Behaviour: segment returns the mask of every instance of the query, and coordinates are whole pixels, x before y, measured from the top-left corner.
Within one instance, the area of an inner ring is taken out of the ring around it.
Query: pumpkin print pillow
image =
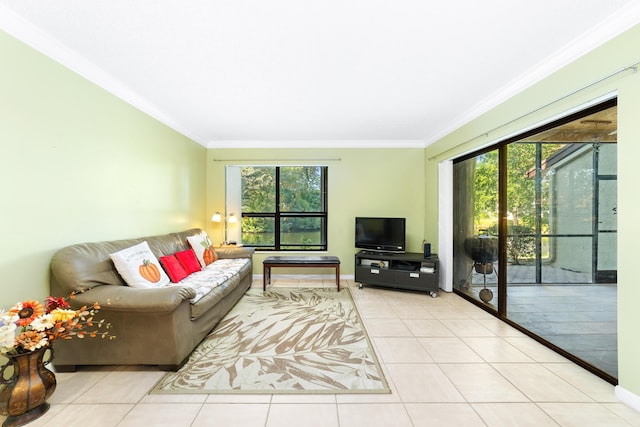
[[[198,260],[203,268],[215,261],[217,257],[212,244],[206,232],[204,232],[198,235],[187,237],[188,242],[195,253]]]
[[[144,241],[138,244],[111,254],[110,256],[118,272],[129,286],[139,288],[156,288],[166,286],[170,281],[170,279],[161,267],[156,257],[150,249],[147,242]]]

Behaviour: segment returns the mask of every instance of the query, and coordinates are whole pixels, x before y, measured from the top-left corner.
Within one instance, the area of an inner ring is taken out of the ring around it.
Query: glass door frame
[[[508,153],[508,146],[529,137],[612,107],[617,106],[617,97],[603,102],[531,130],[522,133],[454,160],[454,164],[475,158],[490,151],[498,150],[498,266],[502,267],[497,269],[497,308],[477,300],[453,286],[453,292],[501,319],[510,325],[610,383],[616,385],[617,379],[523,327],[507,317],[507,290],[508,286],[507,267],[508,208],[507,187]],[[536,163],[537,175],[540,176],[541,150],[536,149]],[[617,179],[617,177],[594,174],[594,181]],[[594,229],[594,249],[593,256],[597,256],[597,220]],[[541,279],[541,269],[536,265],[536,279]],[[597,202],[598,196],[594,193],[594,209],[598,209]],[[537,241],[540,237],[540,227],[536,225]],[[595,283],[597,272],[595,263],[593,274]],[[536,246],[537,258],[540,254],[538,242]],[[594,152],[594,165],[599,157]],[[594,191],[597,191],[598,183],[594,182]],[[539,206],[535,206],[538,211]],[[538,188],[536,192],[538,197]]]

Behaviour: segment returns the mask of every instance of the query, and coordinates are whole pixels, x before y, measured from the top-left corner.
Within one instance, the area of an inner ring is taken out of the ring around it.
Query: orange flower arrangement
[[[84,338],[85,336],[106,338],[109,334],[110,324],[102,320],[94,322],[94,316],[100,310],[100,306],[97,302],[90,306],[84,306],[77,310],[71,309],[67,299],[74,298],[75,293],[66,298],[48,296],[43,307],[39,301],[30,300],[17,303],[7,312],[0,309],[0,354],[24,354],[45,347],[50,347],[55,340],[60,339]]]

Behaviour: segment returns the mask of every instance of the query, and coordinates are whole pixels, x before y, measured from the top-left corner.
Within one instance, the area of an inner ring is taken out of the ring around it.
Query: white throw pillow
[[[166,286],[170,281],[157,259],[150,249],[147,242],[143,242],[110,255],[117,270],[129,286],[139,288],[156,288]]]
[[[187,240],[191,247],[194,251],[198,260],[203,268],[217,259],[217,255],[214,250],[211,241],[208,236],[206,232],[202,232],[201,234],[187,237]]]

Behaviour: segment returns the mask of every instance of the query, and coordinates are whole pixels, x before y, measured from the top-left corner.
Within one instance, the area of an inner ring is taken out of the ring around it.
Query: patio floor
[[[547,267],[543,268],[543,284],[533,284],[535,273],[534,267],[524,266],[509,266],[508,273],[507,317],[532,332],[557,346],[569,352],[614,377],[618,378],[617,365],[617,284],[591,284],[589,274],[575,272]],[[473,272],[472,287],[468,291],[475,299],[479,299],[478,294],[483,287],[484,281],[483,275]],[[487,286],[494,294],[493,300],[488,303],[496,309],[497,295],[496,274],[487,275]]]

